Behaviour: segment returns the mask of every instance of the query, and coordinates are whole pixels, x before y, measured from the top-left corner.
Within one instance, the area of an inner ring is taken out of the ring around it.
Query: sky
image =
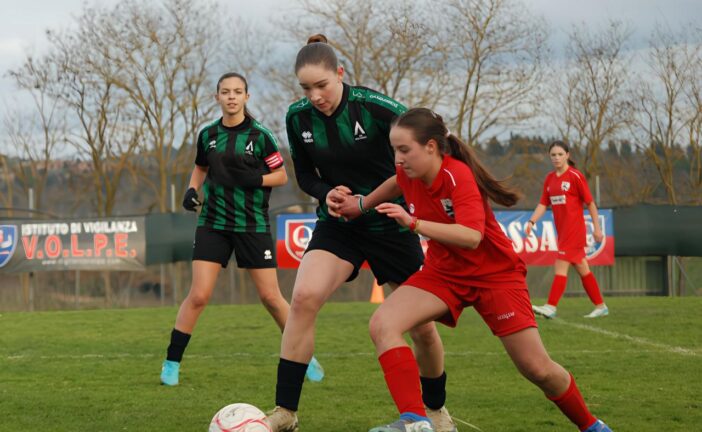
[[[702,18],[702,0],[522,0],[534,14],[544,16],[552,29],[551,43],[557,51],[561,48],[572,26],[583,23],[588,26],[601,26],[609,19],[618,19],[629,23],[635,31],[630,43],[634,49],[645,47],[647,39],[657,24],[663,23],[673,29],[689,22],[692,17]],[[73,25],[73,17],[79,15],[84,4],[113,5],[120,0],[35,0],[19,2],[15,0],[0,0],[0,87],[0,112],[6,106],[23,97],[5,75],[7,70],[18,67],[27,55],[38,55],[45,51],[47,46],[45,34],[46,29],[62,29]],[[221,0],[222,4],[234,13],[260,20],[273,15],[281,14],[291,5],[291,0]]]

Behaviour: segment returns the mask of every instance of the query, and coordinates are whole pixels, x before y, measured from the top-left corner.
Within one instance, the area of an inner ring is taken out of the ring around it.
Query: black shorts
[[[192,260],[198,260],[219,263],[225,269],[234,250],[238,268],[276,268],[277,266],[273,241],[270,233],[239,233],[214,229],[209,227],[201,226],[196,229]]]
[[[379,284],[383,284],[387,282],[401,284],[419,269],[423,263],[424,256],[418,236],[410,232],[371,232],[341,223],[318,221],[308,246],[306,252],[317,249],[327,251],[352,264],[355,268],[347,281],[355,279],[363,262],[367,260],[372,271]]]

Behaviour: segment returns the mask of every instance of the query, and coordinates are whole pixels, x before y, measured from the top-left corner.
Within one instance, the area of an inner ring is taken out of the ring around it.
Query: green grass
[[[183,362],[180,387],[167,388],[158,384],[159,371],[176,312],[175,308],[26,313],[7,313],[0,315],[0,431],[42,430],[59,431],[205,431],[213,414],[225,404],[246,401],[266,410],[272,408],[280,337],[272,320],[261,306],[211,306],[204,312]],[[539,320],[541,334],[552,357],[575,375],[592,412],[606,420],[615,431],[700,431],[702,415],[702,298],[626,298],[608,298],[612,315],[599,321],[580,318],[591,309],[586,299],[565,299],[559,308],[559,320]],[[538,389],[519,376],[499,344],[473,310],[466,310],[457,329],[440,328],[447,352],[448,406],[454,416],[486,431],[568,431],[575,430]],[[330,431],[361,431],[397,416],[367,334],[367,321],[375,306],[365,303],[339,303],[326,305],[318,319],[316,355],[328,373],[322,383],[306,383],[302,394],[300,417],[303,432]],[[459,431],[474,430],[459,423]]]

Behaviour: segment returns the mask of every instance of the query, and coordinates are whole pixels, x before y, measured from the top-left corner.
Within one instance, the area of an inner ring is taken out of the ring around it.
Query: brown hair
[[[245,77],[239,73],[233,72],[229,72],[224,74],[218,79],[216,89],[217,93],[219,93],[220,85],[223,80],[230,78],[237,78],[241,80],[244,84],[244,88],[246,93],[248,94],[248,83]],[[248,109],[246,105],[244,105],[245,115],[247,117],[254,119]]]
[[[411,130],[415,140],[424,146],[429,140],[433,139],[437,142],[441,152],[463,162],[472,170],[480,191],[496,203],[509,207],[517,203],[520,197],[518,193],[505,185],[503,181],[495,179],[483,165],[477,157],[472,149],[456,136],[450,133],[441,116],[426,108],[413,108],[396,118],[393,123],[393,127],[398,126]]]
[[[328,43],[326,36],[322,34],[316,34],[309,37],[307,43],[297,54],[295,65],[295,74],[304,66],[309,64],[316,65],[321,65],[326,69],[336,71],[338,67],[338,59],[332,47]]]
[[[570,150],[568,144],[563,141],[559,140],[555,140],[550,144],[548,149],[550,154],[551,149],[556,146],[562,148],[566,153],[570,153]],[[568,159],[568,165],[574,167],[576,165],[574,161],[569,156]]]

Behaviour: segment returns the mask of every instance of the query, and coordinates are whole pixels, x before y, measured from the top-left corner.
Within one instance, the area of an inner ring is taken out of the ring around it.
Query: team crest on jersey
[[[355,140],[357,141],[362,140],[367,138],[367,136],[365,131],[358,121],[356,121],[354,132]]]
[[[454,212],[452,200],[450,199],[442,199],[440,200],[444,210],[449,217],[454,218],[455,214]]]
[[[570,188],[570,182],[566,181],[563,181],[561,184],[561,189],[564,191],[568,191]]]
[[[303,131],[301,134],[302,138],[305,143],[311,143],[314,141],[312,135],[313,134],[309,131]]]
[[[0,225],[0,268],[6,265],[12,257],[16,248],[17,242],[17,227],[13,225]]]
[[[605,216],[600,214],[598,217],[603,235],[603,242],[597,243],[594,238],[594,225],[590,214],[585,216],[586,234],[586,245],[585,249],[586,257],[589,261],[594,258],[604,250],[607,240],[607,236],[605,220]]]
[[[408,207],[409,211],[410,214],[414,214],[415,210],[415,207],[413,203],[410,203]]]
[[[302,218],[298,219],[289,219],[285,221],[285,246],[289,255],[300,261],[311,239],[314,228],[316,222],[316,218]]]

